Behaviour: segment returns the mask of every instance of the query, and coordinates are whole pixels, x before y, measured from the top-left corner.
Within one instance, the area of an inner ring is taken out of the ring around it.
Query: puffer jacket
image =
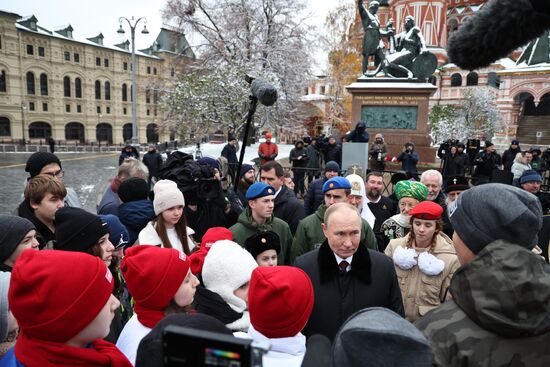
[[[118,211],[118,216],[123,225],[124,224],[128,231],[129,235],[129,244],[133,245],[136,241],[141,230],[151,221],[155,218],[155,214],[153,204],[153,202],[146,200],[138,200],[120,204]]]
[[[283,265],[287,263],[290,247],[292,243],[292,234],[287,223],[280,219],[273,216],[264,224],[259,224],[252,219],[251,208],[246,208],[240,215],[236,224],[229,228],[232,233],[234,242],[238,243],[240,246],[244,247],[246,239],[247,239],[258,232],[271,231],[276,232],[280,239],[281,250],[278,256],[278,265]]]
[[[437,258],[444,262],[444,269],[440,274],[432,276],[424,274],[417,265],[408,270],[403,269],[394,263],[400,287],[407,320],[413,322],[423,316],[429,311],[436,308],[450,296],[448,290],[451,279],[454,273],[460,266],[452,241],[447,235],[441,233],[437,235],[436,244],[431,253]],[[392,258],[397,247],[406,248],[410,233],[404,237],[395,239],[390,241],[385,250],[385,254]],[[417,256],[426,249],[415,248]]]
[[[456,271],[450,285],[450,292],[453,298],[414,323],[429,340],[434,353],[434,365],[447,367],[460,366],[546,366],[550,364],[550,354],[547,349],[550,343],[550,265],[532,252],[518,245],[501,240],[496,240],[479,252],[473,260]]]

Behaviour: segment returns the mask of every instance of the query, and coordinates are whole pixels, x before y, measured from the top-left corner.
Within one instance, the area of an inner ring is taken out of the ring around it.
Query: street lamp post
[[[147,21],[145,17],[141,17],[136,20],[132,15],[131,19],[124,17],[120,17],[119,20],[120,26],[117,33],[124,34],[125,32],[122,25],[123,21],[127,22],[130,28],[131,32],[131,42],[132,46],[131,59],[132,81],[132,99],[131,103],[132,111],[132,145],[136,145],[139,144],[137,132],[137,100],[136,95],[137,91],[136,82],[136,70],[137,66],[136,62],[135,45],[135,29],[140,20],[144,20],[144,27],[141,33],[144,34],[148,34],[149,32],[146,27]]]

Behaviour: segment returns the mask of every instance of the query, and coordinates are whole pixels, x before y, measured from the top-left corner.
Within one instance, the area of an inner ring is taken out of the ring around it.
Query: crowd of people
[[[23,200],[13,215],[0,215],[0,338],[1,366],[161,366],[163,358],[162,335],[167,325],[180,325],[270,344],[263,358],[263,366],[301,366],[309,353],[325,353],[334,366],[362,365],[471,366],[546,365],[550,360],[545,348],[550,338],[550,266],[548,262],[548,236],[543,236],[543,218],[549,207],[540,191],[541,171],[531,165],[533,152],[517,152],[509,171],[518,177],[508,185],[484,180],[484,169],[479,170],[475,187],[465,178],[459,144],[450,146],[442,173],[434,169],[424,171],[418,179],[403,173],[392,176],[393,193],[383,196],[389,177],[379,170],[370,170],[364,177],[356,174],[342,175],[341,160],[328,138],[325,150],[315,148],[316,140],[298,141],[290,154],[296,189],[288,189],[283,168],[277,160],[277,146],[268,139],[260,149],[261,166],[239,165],[232,160],[236,138],[224,152],[236,185],[224,188],[221,158],[197,158],[174,151],[163,164],[153,146],[141,160],[132,149],[125,149],[116,176],[111,180],[94,214],[82,209],[75,192],[63,184],[62,162],[51,152],[36,152],[28,158],[26,169],[29,174]],[[370,160],[374,167],[383,170],[388,152],[381,134],[377,134]],[[480,168],[486,161],[505,165],[487,143],[475,161]],[[309,351],[306,341],[322,334],[334,347]],[[311,159],[318,160],[306,193],[305,183]],[[403,162],[414,159],[414,144],[403,151]],[[364,130],[349,139],[366,139]],[[520,149],[515,141],[509,149]]]

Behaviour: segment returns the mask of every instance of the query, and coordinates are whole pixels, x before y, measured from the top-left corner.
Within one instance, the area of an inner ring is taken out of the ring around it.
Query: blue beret
[[[256,182],[249,187],[246,193],[246,199],[248,200],[252,200],[266,196],[271,195],[275,195],[276,191],[273,187],[262,182]]]
[[[347,178],[339,176],[330,179],[325,182],[322,189],[323,193],[323,194],[328,191],[330,190],[337,189],[351,189],[351,184]]]

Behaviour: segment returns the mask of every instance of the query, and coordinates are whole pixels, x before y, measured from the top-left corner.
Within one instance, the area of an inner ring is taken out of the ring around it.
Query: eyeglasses
[[[52,172],[45,172],[41,174],[44,174],[49,175],[56,178],[63,178],[64,176],[64,171],[62,170],[58,170],[60,171]]]

